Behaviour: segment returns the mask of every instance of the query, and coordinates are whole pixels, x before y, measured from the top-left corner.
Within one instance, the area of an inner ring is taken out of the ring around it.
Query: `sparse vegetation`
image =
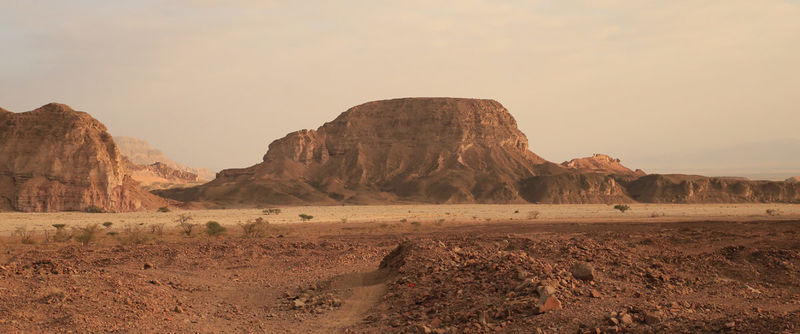
[[[20,237],[20,242],[24,244],[34,244],[35,242],[33,238],[33,231],[28,230],[26,226],[21,226],[16,228],[14,235]]]
[[[529,219],[533,220],[538,218],[541,212],[533,210],[535,211],[529,211],[528,214],[528,219]]]
[[[401,223],[405,223],[408,221],[406,220],[408,219],[404,218],[400,220]]]
[[[767,215],[772,216],[779,216],[781,214],[780,210],[776,209],[767,209],[766,212]]]
[[[519,212],[519,210],[515,210],[514,213],[514,214],[518,214]]]
[[[193,218],[192,216],[188,214],[181,214],[173,221],[177,223],[181,229],[183,234],[187,236],[191,236],[193,229],[196,224],[188,222],[194,219]]]
[[[301,221],[305,222],[310,220],[313,219],[313,216],[305,214],[299,214],[298,216],[300,217]]]
[[[73,238],[80,243],[85,246],[95,241],[97,233],[99,230],[99,226],[96,224],[89,224],[81,228],[76,228]]]
[[[661,212],[660,213],[658,212],[652,212],[650,215],[651,218],[655,218],[665,216],[665,213]]]
[[[163,236],[164,234],[164,230],[165,224],[163,223],[155,223],[150,225],[150,230],[151,234],[159,236]]]
[[[120,243],[125,244],[141,244],[147,241],[148,237],[144,234],[140,226],[141,225],[128,224],[123,230],[118,239]],[[109,235],[111,235],[113,232],[109,232]]]
[[[246,223],[239,223],[243,231],[243,237],[248,238],[257,238],[265,236],[270,223],[261,217],[259,217],[254,220],[247,221]]]
[[[205,225],[206,228],[205,233],[210,236],[220,236],[226,233],[227,229],[216,221],[208,221]]]
[[[52,224],[53,227],[56,228],[56,232],[52,239],[56,242],[64,242],[68,241],[72,238],[72,234],[68,233],[65,227],[68,225],[61,223],[57,224]]]
[[[166,213],[172,211],[166,206],[158,208],[157,212],[159,212]]]
[[[114,224],[111,222],[104,222],[102,225],[107,229],[111,227]]]
[[[627,205],[623,204],[619,204],[614,206],[614,209],[618,210],[623,213],[629,210],[631,208]]]
[[[411,221],[411,225],[416,228],[419,228],[421,225],[421,223],[417,221],[413,221],[412,223]]]
[[[273,215],[271,214],[277,215],[281,213],[281,209],[277,208],[267,208],[269,209],[265,209],[261,212],[265,215]]]
[[[90,206],[85,209],[85,212],[90,213],[105,213],[105,211],[103,208],[96,206]]]

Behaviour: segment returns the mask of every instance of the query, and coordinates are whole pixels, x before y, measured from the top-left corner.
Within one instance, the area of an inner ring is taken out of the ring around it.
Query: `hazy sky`
[[[88,112],[106,124],[113,135],[138,137],[150,142],[178,162],[215,169],[247,166],[260,161],[270,142],[300,128],[315,128],[352,106],[371,100],[413,96],[441,96],[491,98],[505,104],[529,138],[533,151],[554,162],[602,151],[621,158],[633,166],[647,169],[648,157],[667,152],[697,151],[754,142],[800,139],[800,0],[645,0],[523,1],[508,0],[402,1],[148,1],[28,1],[0,0],[0,106],[12,111],[28,111],[54,100]]]

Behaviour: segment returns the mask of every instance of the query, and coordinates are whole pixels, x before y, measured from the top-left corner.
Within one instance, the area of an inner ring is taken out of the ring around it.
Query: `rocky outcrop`
[[[354,107],[318,129],[297,131],[271,143],[262,163],[249,168],[221,171],[215,180],[198,188],[162,192],[164,196],[194,200],[204,200],[234,204],[354,203],[363,204],[394,202],[469,203],[507,203],[524,201],[519,192],[519,180],[562,168],[546,161],[529,150],[527,138],[518,130],[515,120],[500,103],[490,100],[443,98],[410,98],[371,102]]]
[[[786,182],[793,183],[800,183],[800,176],[794,176],[796,177],[791,177],[786,180]]]
[[[595,173],[607,175],[613,175],[623,177],[628,177],[637,178],[646,175],[646,173],[640,169],[632,170],[621,164],[620,159],[614,158],[604,154],[594,154],[591,157],[579,158],[564,162],[561,165],[567,168],[573,169],[579,173]]]
[[[167,189],[179,187],[183,187],[197,185],[204,183],[196,174],[187,171],[174,169],[165,164],[160,162],[156,162],[152,164],[146,165],[135,164],[123,156],[123,159],[127,168],[130,172],[132,178],[138,182],[142,188],[146,190]]]
[[[527,201],[533,203],[551,203],[555,204],[582,203],[586,204],[593,203],[629,203],[634,202],[626,193],[626,189],[613,178],[602,174],[589,173],[585,174],[567,173],[560,174],[536,176],[522,180],[521,185],[521,195]]]
[[[33,111],[21,113],[12,113],[4,110],[0,112],[0,208],[31,212],[100,210],[117,212],[138,210],[157,207],[166,204],[165,200],[143,191],[128,174],[116,145],[103,124],[86,113],[74,111],[66,105],[51,103]]]
[[[197,182],[205,182],[213,179],[216,175],[209,170],[204,168],[189,167],[176,162],[165,156],[163,152],[153,147],[145,141],[137,138],[115,136],[114,140],[123,156],[127,158],[139,170],[152,169],[144,166],[151,166],[157,164],[154,171],[154,175],[178,182],[190,183]],[[191,177],[190,174],[194,174],[196,178]],[[138,180],[137,174],[133,177]],[[171,170],[178,172],[174,174]]]
[[[626,188],[629,196],[635,201],[653,203],[732,203],[755,202],[777,202],[800,203],[800,184],[784,182],[764,181],[753,181],[730,178],[720,178],[686,175],[649,175],[640,178],[628,184]]]

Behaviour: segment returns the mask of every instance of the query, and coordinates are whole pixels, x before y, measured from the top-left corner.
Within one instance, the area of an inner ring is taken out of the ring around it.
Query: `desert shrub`
[[[104,222],[102,225],[107,229],[111,227],[114,224],[111,222]]]
[[[347,223],[348,219],[346,218],[342,218],[340,219],[341,223]]]
[[[20,226],[15,229],[14,235],[20,237],[20,242],[24,244],[34,244],[35,242],[33,238],[33,231],[28,230],[26,226]]]
[[[772,216],[779,216],[781,214],[780,210],[776,209],[767,209],[766,212],[767,215]]]
[[[305,214],[299,214],[298,216],[300,217],[301,221],[305,222],[310,220],[313,219],[313,216]]]
[[[155,223],[150,225],[150,233],[154,235],[161,236],[163,237],[165,224],[163,223]]]
[[[79,242],[84,246],[89,244],[95,241],[97,233],[99,230],[99,226],[96,224],[89,224],[81,228],[76,228],[74,232],[74,239]]]
[[[187,236],[191,236],[193,228],[197,224],[189,223],[189,221],[194,220],[192,216],[188,214],[181,214],[173,221],[177,223],[181,229],[183,234]]]
[[[64,242],[68,241],[72,238],[72,234],[67,232],[65,226],[66,228],[66,224],[58,223],[60,224],[52,224],[53,227],[56,228],[56,232],[52,239],[56,242]]]
[[[250,220],[244,223],[239,224],[243,231],[243,237],[248,238],[257,238],[265,236],[267,232],[269,226],[269,222],[260,217],[259,217],[254,220]]]
[[[665,213],[661,212],[662,213],[656,212],[652,212],[650,215],[651,218],[655,218],[665,216]]]
[[[614,206],[614,209],[618,210],[623,213],[630,209],[631,208],[627,205],[623,204],[619,204]]]
[[[519,212],[519,210],[515,210],[514,213],[514,214],[518,214]]]
[[[416,228],[420,227],[421,225],[421,223],[417,221],[413,221],[412,223],[411,221],[411,225]]]
[[[119,233],[115,231],[112,231],[105,233],[110,236],[117,236]]]
[[[219,236],[225,233],[227,230],[226,228],[215,221],[209,221],[205,224],[206,228],[205,232],[207,235],[214,236]]]
[[[91,205],[93,206],[88,206],[85,210],[85,212],[90,213],[105,213],[105,210],[102,208],[97,206]]]
[[[399,221],[402,223],[406,223],[408,220],[405,218],[404,218]]]
[[[142,230],[141,225],[127,224],[123,230],[118,236],[118,241],[123,244],[141,244],[147,242],[148,238]],[[115,232],[109,232],[110,235]]]
[[[281,209],[277,208],[267,208],[269,209],[265,209],[261,212],[265,215],[270,215],[274,214],[277,215],[281,213]]]
[[[540,213],[540,212],[535,210],[533,211],[529,211],[528,214],[528,219],[537,219],[539,217]]]
[[[170,212],[170,209],[166,206],[162,207],[159,207],[157,210],[157,212],[160,212],[165,213]]]

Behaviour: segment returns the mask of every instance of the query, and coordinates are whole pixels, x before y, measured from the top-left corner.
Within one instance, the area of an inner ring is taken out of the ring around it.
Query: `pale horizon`
[[[0,64],[0,107],[15,112],[29,111],[50,102],[63,103],[103,121],[113,135],[143,139],[178,163],[215,170],[249,166],[260,161],[270,142],[298,129],[314,129],[351,107],[369,101],[403,97],[440,96],[496,99],[512,113],[534,152],[555,163],[602,152],[621,159],[626,167],[661,173],[692,173],[777,179],[800,174],[800,141],[797,90],[800,86],[800,1],[759,1],[661,2],[647,1],[519,1],[409,2],[398,5],[350,2],[314,6],[280,2],[233,1],[223,5],[189,1],[146,1],[126,4],[91,1],[68,1],[46,5],[0,1],[0,41],[9,51]],[[744,152],[733,159],[704,159],[715,154],[725,157],[726,152]]]

